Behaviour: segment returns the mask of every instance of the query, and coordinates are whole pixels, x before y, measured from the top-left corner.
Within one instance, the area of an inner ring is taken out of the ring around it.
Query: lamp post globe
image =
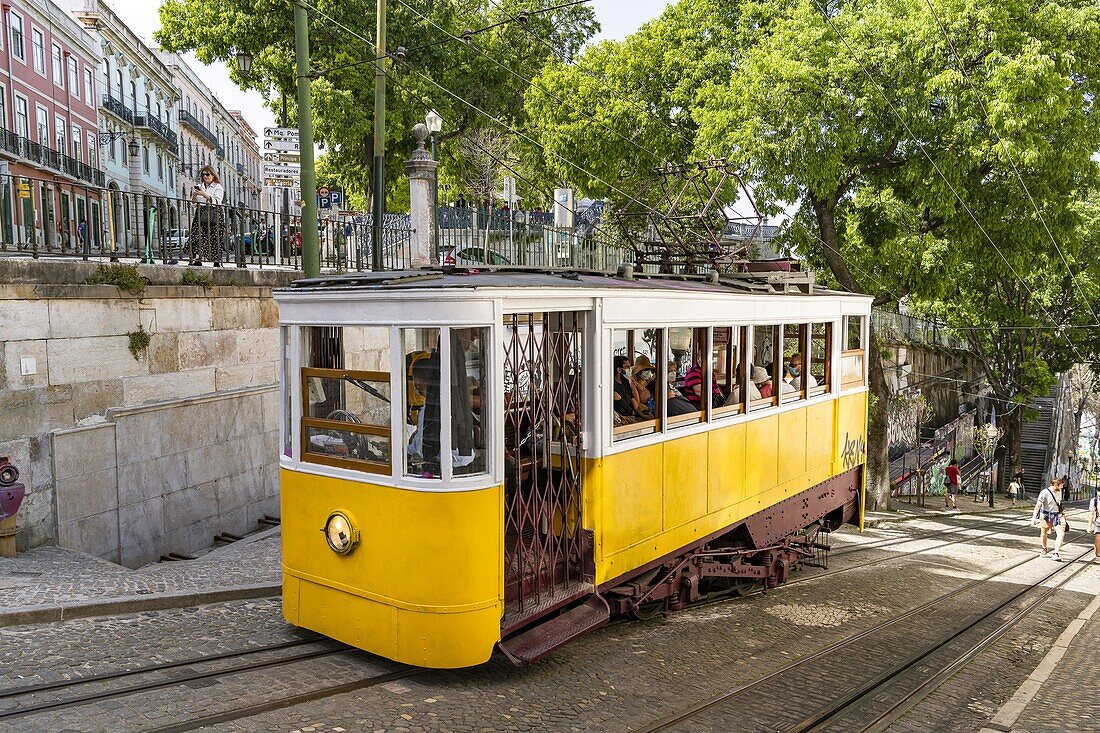
[[[140,151],[140,146],[136,139],[131,139],[127,145],[128,152],[131,157],[137,157]]]
[[[425,123],[431,136],[432,146],[431,152],[433,160],[436,160],[436,145],[437,139],[442,129],[443,119],[434,109],[428,111],[425,117]]]

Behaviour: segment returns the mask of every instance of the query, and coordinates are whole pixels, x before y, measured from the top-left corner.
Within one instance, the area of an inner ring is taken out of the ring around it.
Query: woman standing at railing
[[[204,260],[212,261],[214,267],[220,267],[220,260],[222,245],[226,238],[226,229],[223,206],[224,188],[213,168],[208,165],[202,168],[200,172],[201,185],[195,185],[191,192],[191,199],[199,204],[193,216],[188,241],[191,259],[188,264],[194,266],[201,265]]]

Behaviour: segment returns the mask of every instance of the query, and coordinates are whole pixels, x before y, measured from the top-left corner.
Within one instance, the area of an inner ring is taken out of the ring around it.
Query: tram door
[[[513,627],[532,616],[567,600],[585,586],[585,567],[590,565],[591,546],[584,539],[582,524],[581,424],[583,383],[583,312],[547,312],[506,315],[505,324],[504,408],[505,412],[505,628]]]

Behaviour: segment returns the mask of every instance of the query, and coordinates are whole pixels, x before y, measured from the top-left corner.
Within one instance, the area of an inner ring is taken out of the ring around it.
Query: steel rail
[[[1071,567],[1094,550],[1089,547],[1068,564],[1060,564],[1039,581],[1024,588],[968,624],[911,656],[837,700],[824,707],[788,730],[787,733],[806,733],[825,729],[829,722],[853,704],[894,680],[919,663],[976,627],[1066,569]],[[882,725],[884,720],[918,693],[923,692],[922,697],[932,690],[928,687],[934,680],[938,686],[1024,618],[1080,573],[1089,568],[1091,564],[1082,564],[1068,577],[1051,587],[954,660],[951,664],[902,698],[884,714],[878,716],[868,725],[858,730],[867,731]],[[1075,538],[1086,534],[1078,533]]]
[[[163,663],[149,666],[97,674],[35,685],[0,690],[0,699],[77,686],[97,682],[107,681],[135,675],[152,673],[182,667],[218,661],[231,658],[244,656],[310,644],[333,642],[325,636],[310,640],[296,640],[259,647],[207,656],[194,657],[178,661]]]
[[[194,681],[254,671],[337,654],[346,654],[360,650],[349,647],[338,649],[331,649],[315,651],[304,654],[259,662],[253,662],[210,671],[172,677],[168,679],[77,696],[71,698],[0,711],[0,720],[23,718],[34,713],[56,710],[83,705],[101,700],[118,698]]]
[[[638,729],[641,733],[651,733],[667,730],[680,723],[725,703],[811,662],[826,656],[934,607],[945,601],[960,595],[1039,558],[1033,554],[994,573],[973,580],[956,589],[943,594],[907,611],[831,644],[806,656],[786,664],[754,680],[745,683],[672,715],[660,719],[645,727]],[[1030,585],[1024,593],[1068,566],[1060,566],[1037,583]],[[1074,538],[1080,537],[1086,533],[1077,533]],[[1019,594],[1008,601],[1015,600]]]

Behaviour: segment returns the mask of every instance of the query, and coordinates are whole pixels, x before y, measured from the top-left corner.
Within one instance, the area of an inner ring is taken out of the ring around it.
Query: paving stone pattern
[[[264,539],[231,545],[203,555],[192,561],[159,563],[133,570],[81,553],[54,547],[43,547],[19,553],[15,559],[0,561],[0,609],[25,606],[63,604],[124,596],[186,591],[218,590],[231,586],[281,582],[281,547],[277,533]]]

